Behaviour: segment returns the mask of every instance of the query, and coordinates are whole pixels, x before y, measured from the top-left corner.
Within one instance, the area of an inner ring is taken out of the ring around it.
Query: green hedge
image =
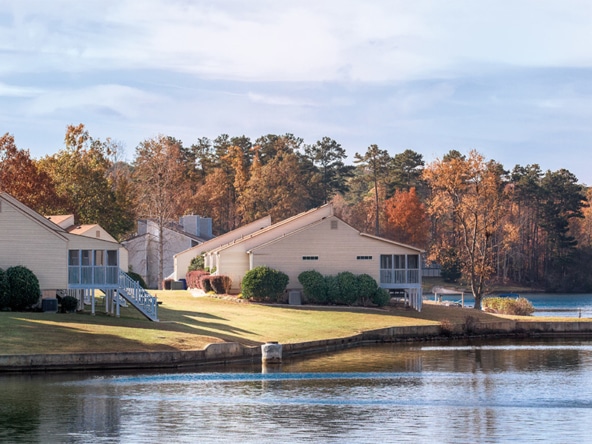
[[[246,273],[241,283],[242,294],[245,299],[250,299],[263,302],[276,302],[280,301],[284,294],[289,280],[289,277],[284,273],[266,266],[261,266],[253,268]]]
[[[4,270],[0,269],[0,310],[4,310],[10,307],[10,288],[7,275]]]
[[[383,289],[379,288],[374,278],[367,274],[355,275],[350,272],[342,272],[336,275],[323,276],[318,272],[314,270],[302,272],[298,277],[299,282],[303,287],[303,292],[307,302],[315,304],[360,305],[369,305],[370,303],[380,307],[386,305],[390,300],[390,296],[389,292]]]

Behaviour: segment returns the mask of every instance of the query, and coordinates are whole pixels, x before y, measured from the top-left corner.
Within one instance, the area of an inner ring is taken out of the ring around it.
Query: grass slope
[[[317,307],[309,306],[265,305],[206,297],[194,297],[187,291],[158,291],[157,295],[162,304],[159,308],[160,323],[148,321],[132,308],[122,309],[120,319],[100,312],[102,305],[98,304],[96,317],[86,313],[66,314],[0,312],[0,355],[21,354],[136,351],[200,350],[210,343],[225,341],[239,342],[248,345],[257,345],[270,340],[289,343],[350,336],[362,331],[395,326],[438,325],[445,319],[453,323],[462,324],[469,315],[484,322],[499,320],[501,317],[473,310],[425,304],[421,313],[400,308],[376,309],[348,307]]]

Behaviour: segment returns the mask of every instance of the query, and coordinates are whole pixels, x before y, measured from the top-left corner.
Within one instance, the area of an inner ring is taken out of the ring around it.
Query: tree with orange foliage
[[[387,216],[388,225],[387,229],[391,238],[399,242],[423,248],[426,247],[429,235],[429,227],[430,223],[425,205],[418,198],[415,187],[411,187],[409,191],[397,190],[394,195],[385,202],[385,208]]]
[[[469,284],[475,300],[475,309],[481,309],[481,301],[487,280],[495,273],[493,262],[497,236],[501,230],[506,198],[502,176],[504,172],[500,164],[493,161],[486,162],[483,156],[472,150],[468,157],[456,155],[431,163],[424,171],[424,178],[431,188],[432,194],[429,203],[429,210],[434,217],[451,221],[451,230],[449,236],[444,236],[433,246],[432,256],[437,258],[439,253],[454,248],[460,261],[462,275]]]
[[[41,213],[51,212],[55,206],[58,206],[58,199],[53,182],[47,173],[39,169],[36,161],[31,158],[28,150],[19,150],[16,145],[13,136],[7,133],[0,138],[0,190],[8,193],[29,207]]]

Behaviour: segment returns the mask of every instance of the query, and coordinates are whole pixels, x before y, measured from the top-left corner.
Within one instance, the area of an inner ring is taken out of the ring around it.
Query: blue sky
[[[592,2],[581,0],[413,0],[296,0],[223,0],[201,1],[179,0],[0,0],[0,131],[14,134],[18,147],[29,149],[35,158],[61,150],[66,125],[84,123],[93,137],[120,141],[130,160],[139,141],[162,134],[178,137],[188,146],[201,137],[246,135],[254,139],[262,135],[292,133],[312,143],[326,135],[340,142],[351,157],[374,143],[393,154],[409,149],[420,152],[428,163],[453,149],[466,153],[473,148],[507,167],[537,163],[545,170],[569,169],[584,184],[592,185],[592,26]]]

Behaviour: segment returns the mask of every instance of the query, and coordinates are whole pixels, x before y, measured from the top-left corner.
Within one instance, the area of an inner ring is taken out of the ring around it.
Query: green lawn
[[[156,291],[157,296],[162,303],[159,308],[160,323],[148,321],[132,308],[122,309],[121,317],[117,318],[100,312],[102,307],[98,304],[96,317],[87,312],[70,314],[0,312],[0,354],[27,354],[48,353],[185,350],[200,349],[210,343],[224,341],[239,342],[248,345],[257,345],[270,340],[289,343],[350,336],[362,331],[394,326],[427,325],[439,325],[441,320],[446,319],[453,323],[464,323],[466,316],[470,315],[481,320],[500,320],[496,316],[473,310],[425,304],[421,313],[401,308],[376,309],[343,307],[325,307],[274,305],[265,305],[206,297],[195,297],[186,291]]]

